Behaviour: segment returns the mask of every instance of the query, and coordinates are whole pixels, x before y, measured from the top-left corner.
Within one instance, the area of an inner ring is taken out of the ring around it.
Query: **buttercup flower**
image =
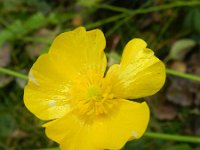
[[[106,57],[104,53],[105,43],[105,39],[103,33],[98,29],[87,31],[82,26],[72,31],[60,34],[53,42],[48,53],[40,56],[30,70],[28,83],[25,88],[24,95],[24,101],[27,108],[41,120],[51,120],[44,125],[47,137],[59,143],[62,150],[91,150],[118,149],[122,148],[127,141],[133,139],[137,139],[141,137],[145,131],[149,120],[149,109],[146,102],[139,103],[130,100],[152,95],[158,91],[163,86],[165,79],[165,66],[154,54],[152,50],[146,48],[147,44],[141,39],[133,39],[125,46],[120,64],[114,64],[106,71],[107,64]]]

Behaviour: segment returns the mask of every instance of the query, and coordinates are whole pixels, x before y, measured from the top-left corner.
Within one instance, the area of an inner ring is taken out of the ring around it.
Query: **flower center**
[[[97,117],[101,117],[109,115],[110,112],[114,110],[113,108],[117,105],[117,101],[111,91],[111,85],[107,84],[104,79],[104,78],[94,73],[89,73],[91,74],[86,74],[78,77],[73,81],[71,85],[72,85],[70,93],[69,93],[71,98],[70,102],[72,109],[72,111],[80,117],[84,119],[93,119]]]
[[[88,89],[88,91],[87,96],[89,100],[100,101],[102,98],[102,92],[100,88],[95,86],[90,86]]]

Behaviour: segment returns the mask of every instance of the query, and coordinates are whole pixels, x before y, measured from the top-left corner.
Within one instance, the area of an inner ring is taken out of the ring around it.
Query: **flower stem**
[[[200,76],[196,76],[191,74],[185,73],[184,73],[170,69],[166,69],[166,72],[167,74],[176,76],[188,79],[195,81],[200,82]]]
[[[144,135],[145,137],[159,139],[165,140],[169,140],[183,142],[198,143],[200,143],[200,137],[190,136],[175,135],[171,134],[158,133],[150,132],[146,132]]]
[[[127,14],[121,13],[123,14],[119,14],[105,19],[101,20],[98,21],[90,24],[85,25],[86,29],[97,28],[95,27],[101,26],[108,23],[113,22],[120,19],[124,18],[126,15]]]
[[[23,79],[28,80],[28,77],[25,75],[21,73],[16,72],[6,68],[0,67],[0,72],[6,74],[7,74],[11,76],[17,77]]]
[[[101,5],[95,6],[98,8],[107,9],[113,11],[129,14],[133,15],[138,14],[143,14],[152,12],[165,10],[177,7],[189,6],[188,7],[200,5],[200,1],[178,1],[176,2],[170,3],[162,5],[155,6],[147,8],[142,8],[134,10],[121,7],[114,6],[110,5]]]

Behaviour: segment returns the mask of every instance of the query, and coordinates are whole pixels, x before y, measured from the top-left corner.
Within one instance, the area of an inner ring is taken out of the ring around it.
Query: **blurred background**
[[[0,67],[4,67],[22,73],[27,74],[32,65],[39,55],[47,52],[53,39],[60,33],[66,31],[71,30],[79,26],[84,26],[88,29],[99,28],[104,32],[107,40],[106,52],[108,57],[108,65],[119,62],[122,50],[126,43],[133,38],[138,37],[143,39],[148,42],[148,47],[154,50],[156,56],[165,62],[167,68],[175,70],[179,72],[189,73],[200,77],[200,0],[0,0]],[[148,131],[185,135],[200,136],[200,82],[192,80],[192,78],[184,78],[171,74],[169,69],[165,85],[160,92],[153,96],[145,99],[149,102],[151,113],[151,118]],[[41,126],[42,122],[30,113],[25,107],[23,103],[23,89],[27,81],[0,72],[0,150],[24,150],[57,147],[57,144],[48,139],[44,134],[44,130]],[[195,144],[178,142],[167,140],[154,139],[143,137],[142,139],[128,142],[122,150],[200,150],[200,144]]]

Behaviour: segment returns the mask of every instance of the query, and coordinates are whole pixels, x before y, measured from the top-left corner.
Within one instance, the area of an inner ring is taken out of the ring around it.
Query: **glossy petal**
[[[107,118],[97,118],[92,124],[85,123],[72,114],[68,114],[62,118],[52,122],[45,124],[47,136],[60,144],[63,150],[75,150],[79,149],[86,150],[92,150],[115,149],[119,149],[124,146],[124,145],[130,138],[135,139],[140,138],[146,129],[149,119],[149,110],[147,105],[145,102],[141,103],[138,103],[125,100],[121,100],[118,111],[117,110]]]
[[[61,70],[58,69],[56,64],[50,59],[49,55],[45,54],[41,56],[40,56],[29,72],[29,81],[25,88],[24,95],[24,101],[27,108],[39,118],[43,120],[48,120],[52,119],[59,118],[65,114],[69,109],[67,93],[68,93],[68,79],[63,75]]]
[[[156,57],[154,55],[153,51],[147,48],[145,48],[146,44],[143,40],[139,39],[132,39],[126,46],[123,53],[121,62],[120,65],[116,64],[110,67],[106,76],[106,80],[112,84],[113,86],[113,93],[118,96],[116,97],[121,97],[127,99],[132,99],[139,98],[152,95],[156,93],[163,86],[166,77],[165,68],[164,64]]]
[[[67,70],[68,73],[65,75],[68,76],[71,80],[71,78],[75,78],[77,74],[84,73],[88,70],[93,70],[97,73],[102,75],[103,77],[106,67],[107,63],[106,62],[106,58],[104,53],[105,43],[105,38],[103,34],[100,30],[97,29],[89,31],[86,32],[85,28],[81,27],[80,27],[72,31],[66,32],[59,35],[54,41],[50,49],[49,53],[54,60],[55,61],[61,66],[58,67],[62,70]]]
[[[43,126],[47,128],[46,129],[45,131],[47,136],[51,139],[59,143],[62,150],[99,150],[98,148],[93,145],[93,139],[91,136],[91,129],[90,125],[84,124],[84,122],[78,118],[77,117],[77,116],[71,113],[67,114],[63,117],[54,121],[48,123]]]
[[[102,119],[95,122],[93,126],[93,135],[95,140],[95,144],[103,149],[119,149],[123,147],[126,142],[130,139],[137,139],[141,137],[145,131],[147,127],[149,120],[149,109],[146,103],[147,102],[139,103],[138,103],[126,100],[122,100],[118,110],[117,111],[114,115],[107,119]]]
[[[80,27],[73,31],[63,33],[56,38],[53,43],[48,54],[41,55],[30,70],[29,77],[29,81],[25,89],[24,95],[24,99],[26,107],[38,117],[43,120],[49,120],[62,117],[65,113],[69,111],[69,107],[68,102],[69,99],[68,92],[70,84],[70,81],[83,74],[87,74],[87,71],[94,72],[102,76],[103,77],[106,66],[106,59],[105,55],[103,51],[105,46],[105,39],[103,33],[97,29],[86,32],[84,28]]]

